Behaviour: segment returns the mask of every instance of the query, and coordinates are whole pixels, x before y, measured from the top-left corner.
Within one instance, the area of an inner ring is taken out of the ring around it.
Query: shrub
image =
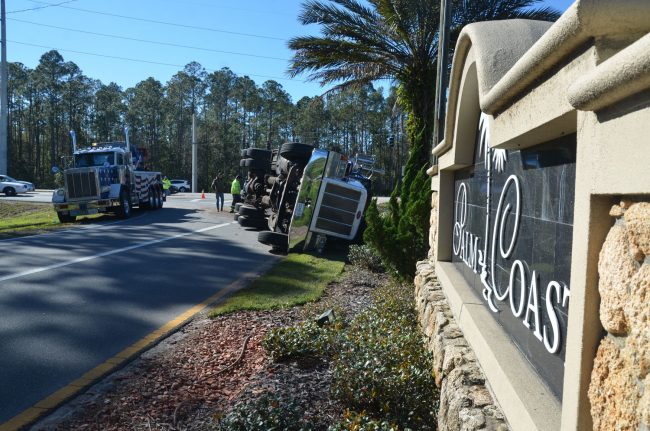
[[[410,290],[394,283],[393,285],[376,291],[375,303],[354,320],[341,338],[337,360],[334,366],[332,388],[333,395],[344,404],[358,411],[366,411],[374,416],[386,418],[397,423],[400,428],[412,428],[422,430],[435,429],[434,401],[437,397],[437,391],[433,377],[431,356],[423,346]]]
[[[340,422],[328,428],[328,431],[400,431],[396,424],[390,423],[386,421],[379,421],[372,418],[363,412],[359,413],[347,410],[344,413],[343,418]]]
[[[243,403],[238,405],[218,423],[217,430],[224,431],[267,431],[271,430],[300,431],[309,431],[313,429],[310,424],[306,423],[302,418],[303,412],[298,403],[294,400],[282,400],[270,394],[266,394],[255,400],[249,403]]]
[[[352,265],[358,266],[374,272],[383,272],[384,270],[383,264],[379,255],[368,245],[365,244],[361,245],[351,245],[349,249],[348,259]]]
[[[307,360],[330,356],[337,348],[337,338],[342,326],[341,322],[330,325],[319,326],[313,321],[309,320],[293,326],[277,328],[270,331],[263,340],[263,346],[271,356],[274,361],[280,361],[294,359],[303,360]]]

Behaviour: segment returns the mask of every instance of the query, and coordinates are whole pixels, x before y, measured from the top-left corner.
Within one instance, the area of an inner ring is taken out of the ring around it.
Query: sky
[[[56,48],[66,60],[75,62],[87,77],[100,80],[105,84],[114,82],[126,89],[151,76],[164,84],[190,61],[198,61],[209,73],[227,66],[239,76],[247,75],[259,85],[270,78],[278,81],[291,96],[294,102],[305,96],[321,95],[327,89],[314,82],[307,82],[305,75],[290,79],[286,72],[292,53],[287,47],[287,41],[293,37],[319,33],[317,26],[302,26],[298,21],[302,0],[20,0],[6,0],[7,20],[7,57],[9,62],[20,62],[31,68],[35,68],[42,54]],[[570,6],[572,0],[543,0],[540,5],[553,7],[563,12]]]

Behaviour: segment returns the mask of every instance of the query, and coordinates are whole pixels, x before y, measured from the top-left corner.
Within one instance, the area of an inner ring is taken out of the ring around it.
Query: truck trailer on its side
[[[133,151],[129,142],[128,129],[126,129],[126,142],[114,142],[94,143],[89,147],[77,148],[75,133],[71,132],[73,143],[73,167],[63,170],[64,187],[54,191],[52,201],[60,222],[73,222],[77,216],[112,211],[122,218],[129,218],[134,206],[156,209],[162,208],[164,197],[161,173],[142,170],[138,170],[142,161],[137,152]],[[54,172],[59,172],[58,168],[53,168]]]

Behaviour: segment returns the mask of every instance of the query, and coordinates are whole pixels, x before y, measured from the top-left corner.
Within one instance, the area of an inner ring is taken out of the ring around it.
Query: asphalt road
[[[36,236],[0,241],[2,256],[0,260],[0,425],[33,406],[81,376],[235,282],[267,269],[278,257],[269,253],[269,248],[257,242],[257,233],[240,228],[228,212],[218,212],[213,208],[214,196],[200,200],[200,195],[180,194],[169,198],[164,209],[155,211],[135,211],[131,219],[123,221],[115,219]]]

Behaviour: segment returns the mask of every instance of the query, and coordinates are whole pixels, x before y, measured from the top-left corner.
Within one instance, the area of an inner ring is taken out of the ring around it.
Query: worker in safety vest
[[[163,187],[163,189],[165,196],[169,196],[170,192],[170,188],[172,184],[170,180],[165,176],[162,181]]]
[[[235,209],[235,205],[236,203],[241,202],[241,182],[240,184],[241,176],[237,175],[235,179],[233,181],[231,185],[232,202],[231,207],[231,211],[229,212],[233,213]]]

